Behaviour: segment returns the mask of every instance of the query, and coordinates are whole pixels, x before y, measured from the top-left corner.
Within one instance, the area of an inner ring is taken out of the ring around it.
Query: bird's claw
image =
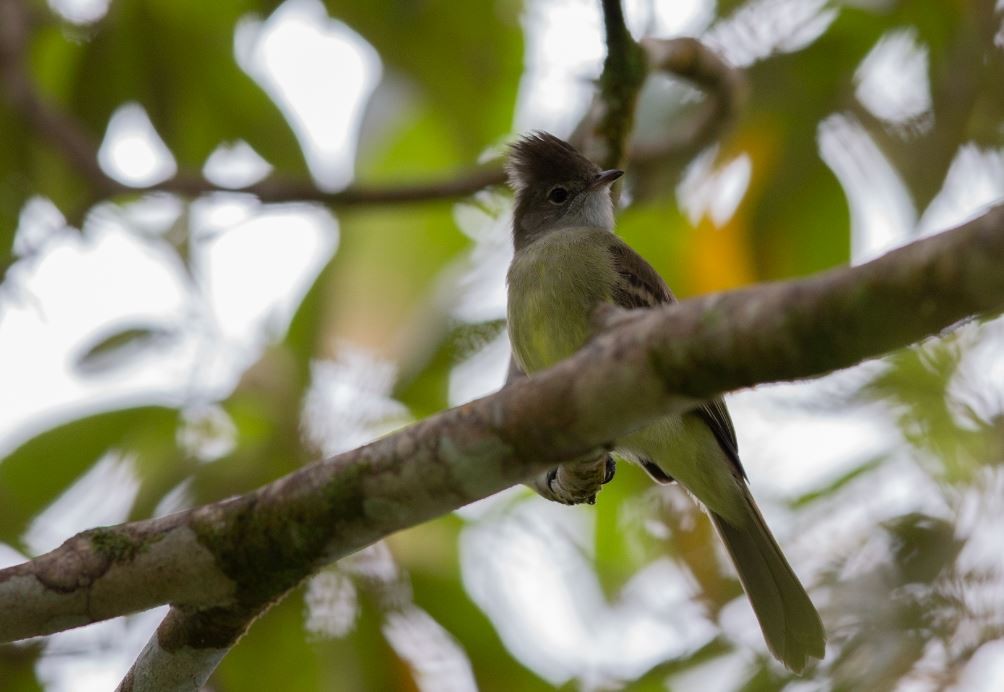
[[[616,463],[612,456],[609,455],[606,457],[605,472],[604,478],[602,484],[607,484],[613,480],[616,472]]]
[[[558,471],[558,467],[554,467],[547,472],[546,481],[547,488],[553,493],[557,494],[553,484],[556,479]]]

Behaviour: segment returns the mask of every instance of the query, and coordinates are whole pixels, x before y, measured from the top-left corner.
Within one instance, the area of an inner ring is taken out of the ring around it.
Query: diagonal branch
[[[584,456],[663,414],[687,411],[703,400],[758,383],[810,377],[851,365],[938,332],[965,318],[1004,310],[1004,204],[954,230],[910,244],[863,266],[833,270],[807,279],[763,285],[625,315],[573,357],[538,376],[522,379],[496,394],[440,414],[366,446],[304,468],[248,494],[167,517],[84,532],[48,554],[0,572],[0,641],[42,635],[166,603],[176,606],[134,671],[134,676],[158,660],[203,680],[250,621],[311,572],[388,534],[445,513],[536,475],[546,464]]]

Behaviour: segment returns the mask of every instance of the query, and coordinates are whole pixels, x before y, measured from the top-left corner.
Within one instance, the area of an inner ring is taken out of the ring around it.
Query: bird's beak
[[[601,172],[595,176],[589,186],[590,189],[596,189],[602,187],[607,187],[623,175],[624,171],[617,169],[609,169]]]

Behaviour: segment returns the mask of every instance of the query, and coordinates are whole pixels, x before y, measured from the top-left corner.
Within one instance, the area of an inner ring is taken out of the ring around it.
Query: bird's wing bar
[[[613,302],[617,305],[625,309],[650,308],[662,304],[675,302],[675,298],[662,278],[651,265],[626,244],[612,235],[609,250],[613,266],[618,274],[618,281],[614,288]]]

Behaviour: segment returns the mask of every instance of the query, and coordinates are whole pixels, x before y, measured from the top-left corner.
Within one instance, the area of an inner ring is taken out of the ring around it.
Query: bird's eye
[[[569,193],[567,189],[561,186],[554,186],[548,194],[548,200],[554,204],[562,204],[568,199]]]

